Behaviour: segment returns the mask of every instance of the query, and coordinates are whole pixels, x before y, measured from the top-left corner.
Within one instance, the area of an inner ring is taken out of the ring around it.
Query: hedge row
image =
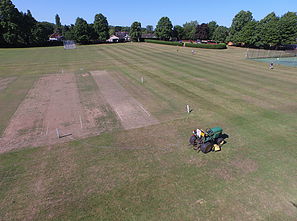
[[[43,42],[40,42],[32,44],[27,45],[23,44],[6,45],[1,45],[0,43],[0,48],[20,48],[37,47],[48,47],[59,46],[63,46],[63,42],[61,41],[47,41]]]
[[[181,46],[184,44],[182,43],[181,43],[173,41],[166,41],[156,40],[146,39],[143,41],[150,43],[162,44],[169,45]]]
[[[201,44],[185,43],[185,46],[188,47],[202,48],[211,49],[226,49],[226,44],[223,43],[219,44]],[[143,41],[150,43],[163,44],[168,45],[183,46],[183,43],[181,43],[173,41],[166,41],[156,40],[146,39]]]
[[[225,49],[227,48],[225,43],[215,44],[200,44],[186,43],[185,46],[188,47],[202,48],[211,49]]]

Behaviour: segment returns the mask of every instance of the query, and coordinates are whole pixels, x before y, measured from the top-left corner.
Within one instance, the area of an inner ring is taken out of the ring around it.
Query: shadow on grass
[[[297,204],[291,201],[290,202],[297,210]]]
[[[229,138],[229,135],[227,134],[222,134],[221,138],[222,137],[224,139]]]

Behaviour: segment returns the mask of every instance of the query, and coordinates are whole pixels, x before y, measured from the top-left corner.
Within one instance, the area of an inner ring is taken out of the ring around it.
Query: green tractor
[[[221,147],[225,142],[225,137],[223,133],[223,129],[220,127],[215,127],[213,128],[209,128],[204,131],[201,129],[197,129],[193,131],[193,135],[190,137],[189,141],[192,146],[193,144],[194,150],[200,151],[204,153],[207,153],[214,150],[219,151]]]

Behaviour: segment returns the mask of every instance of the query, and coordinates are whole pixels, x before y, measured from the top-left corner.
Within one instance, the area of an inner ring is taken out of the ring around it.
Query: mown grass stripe
[[[186,70],[185,66],[184,68],[180,68],[181,70],[180,73],[186,73],[193,77],[197,77],[198,76],[194,75],[192,69],[188,69],[190,68],[188,66]],[[164,63],[163,61],[163,65],[176,71],[176,69],[180,69],[178,68],[180,67],[176,66],[172,67],[172,65],[168,66],[169,61],[165,61]],[[233,84],[230,85],[232,86],[227,85],[226,88],[226,90],[230,90],[230,88],[235,88],[235,91],[240,91],[242,90],[242,86],[241,88],[233,86]],[[215,79],[210,82],[216,81],[214,82],[218,84],[213,84],[216,85],[223,85],[219,83],[221,82],[217,82],[216,78]],[[157,63],[161,63],[162,60],[160,59],[155,59],[155,62]],[[247,93],[249,92],[250,94],[250,91],[243,91],[242,94],[243,95],[249,94]],[[136,53],[135,51],[130,53],[126,55],[125,56],[133,55],[131,54]],[[212,77],[212,73],[208,73],[210,74],[206,77],[208,78]],[[262,97],[262,100],[267,99],[266,97]],[[150,57],[147,59],[153,59],[155,58]],[[257,95],[256,97],[260,97],[261,99],[261,96]],[[210,72],[207,70],[205,70],[205,72]],[[168,59],[166,58],[162,59],[164,60]],[[282,100],[284,99],[279,99]],[[208,83],[210,83],[209,81]],[[269,98],[268,100],[270,100]],[[280,102],[279,100],[278,102]],[[188,71],[189,70],[191,71]]]
[[[250,69],[251,73],[247,72],[248,75],[252,75],[253,73],[257,73],[257,75],[261,75],[269,79],[271,76],[275,77],[279,80],[285,80],[282,78],[286,77],[291,78],[288,80],[297,80],[297,76],[292,74],[293,68],[285,69],[288,67],[281,67],[282,75],[277,72],[272,71],[267,68],[263,69],[263,64],[256,62],[252,62],[249,60],[244,59],[244,54],[239,54],[241,55],[235,58],[234,53],[230,54],[230,51],[227,52],[217,51],[216,50],[217,54],[207,52],[205,49],[199,52],[194,56],[191,55],[191,51],[184,48],[178,52],[184,57],[191,58],[191,60],[199,58],[199,60],[204,59],[204,62],[208,62],[211,64],[216,65],[218,60],[228,68],[237,70],[239,69],[243,70]],[[160,49],[162,48],[155,45],[151,45],[145,44],[140,46],[149,48],[163,52],[168,53],[168,47],[164,46],[163,45],[164,49]],[[262,69],[264,73],[269,73],[269,77],[267,77],[267,74],[263,74],[259,72],[259,68]],[[170,50],[171,54],[176,54],[175,51],[171,51]],[[228,49],[233,51],[235,49]],[[236,59],[236,62],[233,61]],[[291,71],[288,70],[291,69]],[[216,59],[211,59],[214,58]],[[236,68],[235,64],[236,63]]]
[[[264,125],[263,127],[263,122],[259,123],[259,121],[257,124],[257,115],[256,117],[255,115],[253,120],[249,119],[250,120],[245,119],[246,122],[244,123],[243,122],[244,117],[236,115],[238,114],[232,113],[229,116],[230,119],[235,119],[235,121],[239,121],[240,123],[241,124],[247,124],[249,121],[250,125],[252,120],[255,125],[253,125],[257,128],[261,127],[261,128],[265,129]],[[176,84],[171,82],[167,83],[169,82],[167,80],[163,80],[162,83],[173,90],[174,91],[179,91],[180,94],[182,91],[186,98],[186,94],[190,98],[193,93],[191,90],[191,94],[189,90],[183,88]],[[210,104],[209,101],[208,101],[204,99],[202,103],[204,106],[202,107],[208,106],[212,106],[214,109],[219,110],[219,113],[224,115],[227,114],[229,110],[227,111],[223,108],[213,103]],[[118,59],[117,57],[118,61],[120,58],[121,57],[123,57],[123,60],[127,59],[127,56],[121,56]],[[197,98],[199,95],[197,94],[195,95],[198,100],[200,101],[202,100],[201,96],[200,98]],[[158,80],[161,80],[160,76],[158,76]],[[234,116],[239,116],[235,118],[234,117]],[[152,76],[153,75],[149,76],[152,77]],[[232,115],[233,117],[230,116]],[[240,117],[240,121],[239,119]],[[257,125],[258,123],[258,127]],[[207,104],[209,105],[206,105]],[[223,113],[224,111],[224,114]],[[263,119],[263,116],[262,117]]]

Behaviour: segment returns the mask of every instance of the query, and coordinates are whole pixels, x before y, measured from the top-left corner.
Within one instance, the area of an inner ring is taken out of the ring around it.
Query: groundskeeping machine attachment
[[[189,138],[190,145],[194,146],[194,150],[200,151],[204,153],[207,153],[211,151],[220,151],[222,146],[225,142],[226,135],[224,134],[223,133],[223,129],[220,127],[215,127],[213,128],[209,128],[204,131],[200,129],[193,130],[193,135]]]

